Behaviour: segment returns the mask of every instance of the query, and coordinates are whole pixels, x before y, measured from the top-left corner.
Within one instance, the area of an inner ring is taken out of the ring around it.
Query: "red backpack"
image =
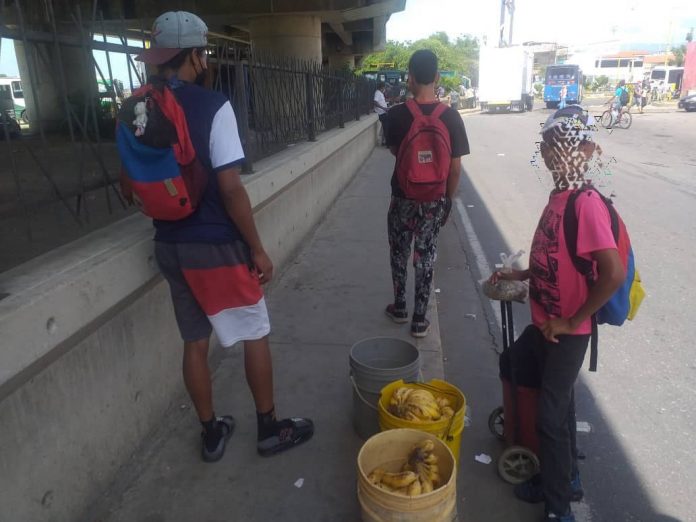
[[[124,103],[119,113],[117,128],[117,144],[122,164],[121,185],[124,195],[135,202],[146,215],[154,219],[174,221],[188,217],[195,211],[206,189],[208,174],[197,157],[192,143],[183,109],[168,86],[159,81],[154,84],[148,83],[137,90]]]
[[[449,131],[440,117],[448,107],[443,104],[438,104],[430,115],[423,114],[419,105],[411,98],[405,103],[414,118],[409,131],[399,147],[396,164],[397,178],[400,186],[404,193],[405,198],[423,202],[428,201],[435,201],[445,196],[447,181],[451,160],[451,147]]]

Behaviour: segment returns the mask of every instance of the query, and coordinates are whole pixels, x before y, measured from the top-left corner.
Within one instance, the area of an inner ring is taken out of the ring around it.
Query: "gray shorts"
[[[222,346],[231,346],[239,341],[260,339],[270,333],[270,324],[262,289],[256,272],[252,265],[248,247],[242,242],[220,244],[198,243],[167,243],[156,241],[155,246],[155,256],[162,273],[169,284],[177,323],[183,340],[189,342],[208,338],[214,330]]]

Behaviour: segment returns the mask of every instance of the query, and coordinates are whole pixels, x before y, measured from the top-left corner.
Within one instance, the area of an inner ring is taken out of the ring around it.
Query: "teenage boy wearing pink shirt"
[[[554,188],[542,213],[533,239],[528,269],[505,273],[495,272],[491,279],[529,280],[532,328],[538,334],[531,336],[532,341],[516,342],[511,348],[535,359],[540,385],[537,425],[540,441],[541,475],[516,487],[515,494],[527,502],[546,502],[545,521],[575,522],[569,503],[583,497],[576,464],[574,386],[585,356],[591,332],[591,318],[609,299],[624,281],[625,274],[612,232],[609,212],[595,190],[586,190],[576,199],[575,210],[578,219],[577,254],[593,262],[595,271],[595,283],[589,288],[585,277],[576,270],[565,242],[563,220],[566,204],[571,193],[587,184],[585,178],[592,156],[600,149],[592,139],[593,119],[580,106],[571,105],[550,116],[541,131],[540,153],[553,179]]]

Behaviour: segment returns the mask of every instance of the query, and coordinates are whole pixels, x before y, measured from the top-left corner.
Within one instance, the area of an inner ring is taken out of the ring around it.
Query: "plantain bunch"
[[[436,397],[429,391],[424,389],[404,387],[396,388],[390,400],[389,411],[396,416],[415,423],[427,422],[440,420],[442,418],[449,418],[454,415],[454,411],[448,399],[444,397]]]
[[[368,476],[368,480],[375,485],[390,492],[409,497],[425,494],[433,491],[442,485],[438,465],[438,459],[434,452],[434,442],[428,439],[416,444],[409,454],[406,462],[403,466],[401,472],[387,472],[381,468],[374,469]]]

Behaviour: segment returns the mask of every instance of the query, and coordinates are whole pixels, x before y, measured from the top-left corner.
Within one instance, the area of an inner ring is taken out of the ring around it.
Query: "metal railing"
[[[85,17],[77,5],[66,15],[56,16],[50,0],[44,2],[42,24],[27,24],[24,10],[31,0],[0,0],[0,36],[20,43],[24,50],[24,68],[20,67],[25,97],[36,101],[27,109],[31,126],[20,125],[13,110],[0,112],[0,273],[10,268],[124,217],[133,211],[121,196],[118,183],[120,164],[114,140],[115,117],[124,98],[144,81],[144,71],[132,58],[146,45],[147,33],[142,27],[133,30],[123,19],[105,21],[94,0],[92,11]],[[319,133],[338,127],[371,111],[374,83],[347,71],[333,71],[311,62],[250,53],[249,48],[231,40],[211,40],[210,65],[212,88],[225,94],[232,101],[247,161],[244,172],[250,172],[255,162],[301,141],[314,141]],[[46,105],[35,98],[46,93],[46,76],[50,77],[55,87],[52,120],[41,111]],[[78,74],[70,64],[81,59],[93,73],[83,83],[75,79]],[[125,58],[127,80],[114,77],[113,63],[117,57]],[[105,59],[97,60],[94,51],[100,51]],[[4,23],[10,13],[14,22],[10,25]]]

